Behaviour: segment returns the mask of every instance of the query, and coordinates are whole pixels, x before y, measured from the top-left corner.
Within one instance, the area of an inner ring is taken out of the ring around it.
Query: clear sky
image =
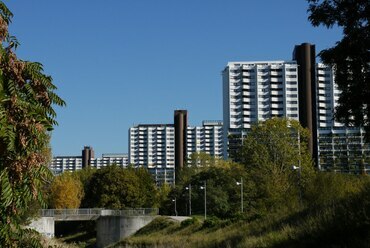
[[[291,60],[293,46],[307,41],[316,45],[317,51],[330,47],[341,38],[341,31],[337,29],[313,28],[307,19],[307,2],[303,0],[155,0],[65,0],[61,1],[39,0],[4,0],[14,15],[13,22],[10,27],[11,34],[16,36],[21,44],[17,53],[21,59],[41,62],[44,66],[45,72],[52,76],[58,88],[57,93],[68,103],[66,108],[57,108],[59,126],[52,133],[52,143],[53,155],[79,155],[84,145],[91,145],[98,156],[103,153],[124,153],[128,151],[128,128],[135,124],[156,123],[173,123],[173,110],[186,108],[189,112],[189,121],[191,125],[200,125],[202,120],[215,120],[222,119],[222,107],[221,72],[228,61]]]

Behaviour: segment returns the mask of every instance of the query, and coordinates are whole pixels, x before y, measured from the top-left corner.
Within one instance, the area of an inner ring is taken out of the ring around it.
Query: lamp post
[[[174,202],[174,207],[176,217],[177,215],[177,211],[176,198],[171,200],[173,201],[171,202]]]
[[[186,187],[186,190],[190,191],[189,192],[189,215],[190,217],[192,213],[191,204],[191,185],[190,183],[188,187]]]
[[[240,191],[241,197],[241,213],[243,213],[243,178],[241,178],[240,182],[236,182],[236,184],[241,186],[241,193]]]
[[[201,186],[200,189],[204,190],[204,217],[206,221],[207,214],[206,201],[206,181],[204,181],[204,186]]]
[[[299,193],[300,203],[302,207],[302,196],[301,181],[301,167],[300,165],[298,166],[293,165],[292,168],[292,170],[297,170],[298,172],[298,181]]]
[[[301,164],[301,152],[300,135],[300,131],[298,126],[297,131],[297,135],[298,151],[299,155],[298,160],[298,166],[292,165],[292,170],[297,170],[298,172],[298,180],[299,194],[300,202],[301,206],[303,206],[302,199],[302,195],[301,178],[302,169]]]

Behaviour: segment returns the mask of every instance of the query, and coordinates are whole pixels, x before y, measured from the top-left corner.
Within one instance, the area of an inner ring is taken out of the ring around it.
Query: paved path
[[[170,218],[176,221],[182,222],[183,221],[189,219],[191,219],[191,217],[187,216],[169,216]]]

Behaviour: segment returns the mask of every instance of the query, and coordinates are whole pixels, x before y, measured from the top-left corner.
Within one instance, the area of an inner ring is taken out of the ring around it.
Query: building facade
[[[148,124],[144,125],[139,125],[129,128],[129,163],[137,167],[146,167],[158,183],[164,183],[174,184],[175,174],[174,172],[175,168],[175,129],[173,124]]]
[[[201,126],[188,126],[187,131],[186,145],[187,149],[187,160],[191,159],[191,154],[203,152],[212,156],[216,158],[223,158],[223,121],[203,121]]]
[[[334,120],[334,111],[337,106],[340,92],[335,82],[334,72],[331,66],[320,63],[316,64],[316,74],[317,114],[318,138],[318,166],[321,170],[330,171],[352,173],[367,173],[370,169],[369,165],[370,151],[370,146],[365,141],[364,137],[365,133],[363,128],[357,127],[349,127]]]
[[[229,62],[223,72],[223,114],[224,138],[223,145],[224,149],[223,153],[225,158],[229,157],[234,158],[245,134],[254,124],[260,121],[264,121],[273,117],[284,117],[296,120],[299,120],[298,81],[298,64],[294,61],[266,61],[262,62]]]
[[[82,151],[82,156],[54,156],[48,168],[54,173],[52,174],[57,175],[67,171],[71,172],[83,169],[88,167],[92,168],[99,169],[103,167],[114,165],[119,166],[125,168],[129,165],[128,154],[103,154],[101,158],[95,158],[94,153],[92,147],[85,147]],[[86,161],[86,165],[84,165],[84,161]]]
[[[91,168],[100,169],[100,168],[109,166],[114,165],[124,168],[126,168],[129,164],[128,154],[119,153],[115,154],[111,153],[113,154],[102,154],[102,157],[100,158],[92,158],[90,161],[90,165],[89,165]]]
[[[188,126],[187,121],[187,110],[176,110],[174,117],[174,124],[153,124],[137,125],[129,129],[129,163],[136,167],[146,167],[155,179],[158,184],[168,183],[173,184],[182,167],[188,163],[192,153],[197,152],[203,152],[217,158],[223,158],[223,128],[222,121],[203,121],[203,126]]]
[[[369,165],[370,155],[369,145],[364,142],[364,129],[360,127],[348,127],[334,120],[334,111],[337,105],[340,92],[335,82],[334,72],[331,67],[320,63],[316,63],[315,56],[315,46],[307,43],[295,46],[293,53],[293,61],[241,62],[229,62],[223,72],[223,103],[224,137],[224,157],[236,158],[236,154],[242,143],[244,137],[253,124],[274,117],[284,117],[297,120],[311,132],[308,147],[316,166],[322,170],[355,173],[366,173],[370,169]]]
[[[54,156],[49,166],[49,168],[55,176],[56,175],[57,175],[67,171],[71,172],[74,171],[82,169],[82,156],[56,156],[55,158]]]

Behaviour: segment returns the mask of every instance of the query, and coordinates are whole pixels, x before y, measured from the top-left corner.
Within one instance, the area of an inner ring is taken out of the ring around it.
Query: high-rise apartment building
[[[223,125],[222,121],[203,121],[202,126],[188,126],[187,131],[186,145],[187,149],[187,159],[191,159],[191,154],[196,153],[203,152],[208,154],[216,158],[223,158]]]
[[[154,176],[157,182],[161,183],[165,182],[170,184],[174,183],[175,155],[175,129],[173,124],[147,124],[145,125],[139,125],[129,128],[129,162],[135,166],[147,168]]]
[[[363,128],[359,127],[348,127],[334,120],[334,111],[337,105],[340,92],[335,82],[334,72],[332,67],[321,63],[316,64],[316,80],[317,118],[318,134],[317,138],[318,142],[318,160],[317,165],[321,170],[330,171],[356,173],[365,173],[369,170],[370,146],[365,141],[364,137],[365,133]]]
[[[360,127],[348,127],[334,120],[334,112],[340,93],[336,85],[333,69],[329,66],[315,62],[315,46],[307,43],[295,46],[293,53],[293,61],[242,62],[229,62],[223,73],[223,98],[224,132],[224,157],[235,157],[235,153],[240,147],[244,136],[254,123],[274,117],[284,117],[301,121],[301,125],[310,131],[309,149],[317,167],[322,170],[350,172],[354,173],[365,172],[370,169],[368,162],[370,155],[369,145],[364,142],[364,130]]]
[[[83,169],[82,168],[82,156],[56,156],[55,158],[54,156],[49,166],[49,168],[54,175],[57,175],[67,171],[71,171],[70,172]]]
[[[259,121],[264,121],[273,117],[284,117],[299,120],[298,83],[298,64],[294,61],[266,61],[262,62],[229,62],[227,66],[223,71],[223,97],[224,151],[223,153],[225,158],[230,157],[235,158],[235,153],[240,145],[245,134],[253,125]]]
[[[134,126],[129,129],[129,162],[137,167],[144,167],[148,169],[151,174],[155,177],[157,184],[167,183],[174,184],[176,174],[180,173],[181,169],[187,162],[190,158],[192,153],[197,152],[203,152],[215,157],[219,158],[223,156],[223,129],[221,121],[204,121],[202,127],[192,126],[188,126],[187,110],[176,110],[174,116],[174,124],[147,124]]]
[[[71,172],[82,169],[87,167],[99,169],[103,167],[114,165],[119,166],[125,168],[128,166],[128,154],[103,154],[101,158],[89,157],[85,157],[85,161],[89,161],[87,165],[83,167],[84,156],[86,153],[86,148],[85,146],[83,151],[82,149],[82,156],[54,156],[49,166],[50,170],[52,171],[54,175],[57,175],[67,171]],[[94,150],[90,147],[88,147],[90,152]]]
[[[128,154],[124,153],[110,153],[108,154],[102,154],[102,157],[100,158],[92,158],[90,161],[90,167],[92,168],[101,169],[99,168],[115,165],[124,168],[126,168],[129,164],[128,158]]]

